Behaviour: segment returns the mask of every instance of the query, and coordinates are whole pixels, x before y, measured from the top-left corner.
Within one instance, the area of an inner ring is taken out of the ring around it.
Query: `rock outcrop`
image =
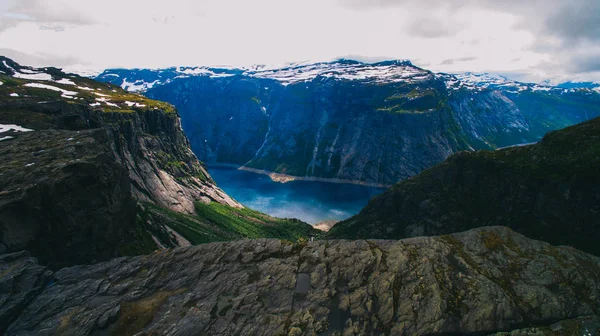
[[[148,256],[121,258],[95,265],[64,268],[50,277],[29,259],[22,255],[3,257],[0,262],[0,284],[29,280],[22,291],[10,292],[2,291],[4,327],[10,323],[5,335],[127,335],[140,334],[181,335],[318,335],[424,335],[456,333],[490,333],[552,324],[561,320],[598,314],[600,309],[600,259],[568,247],[555,247],[545,243],[528,239],[504,227],[489,227],[446,236],[413,238],[400,241],[317,241],[301,245],[288,244],[278,240],[251,240],[203,245],[158,252]],[[46,280],[40,293],[35,285]],[[15,277],[28,271],[29,277]]]
[[[538,144],[493,151],[465,152],[454,155],[443,163],[395,186],[373,200],[357,215],[334,226],[328,233],[330,238],[383,238],[398,239],[415,236],[447,234],[481,226],[506,225],[527,236],[557,244],[570,245],[590,253],[600,254],[600,192],[600,117],[559,131],[551,132]]]
[[[177,246],[178,235],[151,218],[142,218],[144,203],[191,215],[196,215],[196,202],[207,204],[212,202],[243,211],[242,206],[219,189],[193,153],[183,132],[177,112],[168,104],[129,93],[117,87],[66,73],[54,68],[39,69],[22,66],[5,57],[0,57],[0,176],[0,254],[27,249],[44,264],[54,268],[76,264],[96,262],[124,255],[148,253],[159,247]],[[219,237],[199,237],[199,241],[232,237],[245,238],[243,223],[238,225],[241,232],[230,233],[227,227],[218,227]],[[306,224],[299,222],[287,234],[293,236],[298,232],[308,232],[312,229]],[[273,225],[273,231],[284,229],[265,219],[265,226]],[[201,219],[205,225],[216,225],[208,219]],[[274,233],[267,237],[280,237]]]
[[[292,66],[288,68],[257,70],[175,68],[156,70],[109,70],[97,78],[131,89],[145,89],[146,96],[173,103],[181,114],[183,127],[190,140],[192,149],[203,162],[235,164],[254,169],[302,177],[313,177],[361,182],[377,185],[391,185],[416,174],[441,162],[453,153],[463,150],[488,149],[537,141],[547,132],[600,116],[600,96],[596,91],[555,88],[514,82],[498,85],[472,86],[469,79],[434,73],[414,66],[407,62],[387,62],[368,64],[347,60],[334,62]]]

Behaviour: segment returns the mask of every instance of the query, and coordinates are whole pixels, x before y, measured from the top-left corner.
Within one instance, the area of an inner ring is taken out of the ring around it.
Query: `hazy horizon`
[[[209,0],[200,2],[187,0],[160,1],[24,0],[4,0],[0,5],[0,53],[21,63],[36,66],[54,66],[77,72],[113,68],[165,68],[173,66],[231,66],[240,67],[258,64],[281,64],[305,61],[329,61],[351,55],[365,59],[406,59],[418,66],[438,73],[485,72],[504,75],[512,79],[535,82],[600,81],[600,2],[591,0],[508,1],[438,0],[310,0],[299,3],[289,1],[261,0],[250,2],[232,0],[224,1]]]

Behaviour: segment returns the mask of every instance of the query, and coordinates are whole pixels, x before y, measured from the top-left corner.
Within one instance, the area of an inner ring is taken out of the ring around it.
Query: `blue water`
[[[382,193],[385,189],[357,185],[307,181],[294,181],[286,183],[273,182],[268,176],[260,174],[230,168],[216,167],[209,167],[208,171],[219,187],[246,207],[266,213],[272,216],[283,218],[296,218],[312,224],[327,220],[342,220],[348,218],[357,213],[365,206],[372,197]]]

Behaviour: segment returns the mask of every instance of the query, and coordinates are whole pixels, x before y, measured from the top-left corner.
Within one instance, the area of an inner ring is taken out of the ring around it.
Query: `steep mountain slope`
[[[278,240],[250,240],[211,244],[156,253],[149,256],[117,259],[97,265],[66,268],[54,273],[49,272],[24,253],[0,256],[0,283],[3,288],[12,287],[20,290],[0,293],[0,333],[7,328],[6,335],[352,335],[411,335],[486,334],[536,326],[537,335],[573,335],[572,330],[593,334],[599,331],[598,318],[594,318],[600,311],[600,259],[568,247],[556,247],[526,238],[504,227],[491,227],[446,236],[413,238],[400,241],[317,241],[301,245],[286,244]]]
[[[174,104],[181,113],[183,127],[190,139],[192,148],[201,160],[208,163],[227,163],[306,178],[314,177],[352,181],[378,185],[389,185],[414,175],[442,161],[453,153],[463,150],[488,149],[537,141],[547,132],[600,116],[600,95],[592,89],[567,89],[520,83],[486,75],[465,74],[458,76],[434,73],[414,66],[408,61],[392,61],[370,64],[349,60],[340,60],[331,63],[298,64],[282,68],[221,69],[200,67],[153,70],[107,70],[97,78]]]
[[[188,141],[182,131],[177,113],[171,105],[126,92],[120,88],[62,72],[53,68],[36,69],[22,66],[6,58],[0,57],[0,253],[28,249],[44,263],[54,267],[103,260],[119,255],[147,253],[161,246],[178,246],[178,235],[167,225],[159,225],[159,219],[140,217],[144,210],[136,204],[148,204],[195,216],[198,203],[217,203],[232,211],[242,211],[243,207],[217,187],[190,149]],[[255,219],[243,217],[239,224],[243,228],[263,225],[281,227],[293,231],[285,237],[306,236],[313,230],[306,224],[265,217],[259,225]],[[220,229],[226,234],[210,240],[227,240],[246,236],[242,232]],[[199,218],[207,226],[211,226],[211,219]],[[264,237],[284,237],[275,233]]]
[[[441,164],[397,185],[374,199],[357,215],[346,221],[339,223],[329,231],[329,236],[335,238],[402,238],[415,236],[444,234],[481,226],[494,225],[506,225],[527,236],[557,244],[570,245],[591,253],[600,255],[600,195],[600,117],[590,121],[547,134],[539,144],[492,151],[464,152],[456,154]]]

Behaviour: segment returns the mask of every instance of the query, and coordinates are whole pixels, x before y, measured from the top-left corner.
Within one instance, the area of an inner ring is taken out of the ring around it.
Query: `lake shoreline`
[[[386,189],[355,184],[297,180],[289,183],[276,182],[262,174],[257,173],[229,165],[208,165],[207,169],[217,185],[233,198],[248,208],[256,210],[277,218],[297,218],[312,225],[329,224],[347,219],[356,214],[368,204],[369,200],[385,191]]]
[[[330,183],[359,185],[369,187],[382,188],[389,189],[392,185],[379,184],[353,180],[329,178],[313,177],[303,176],[305,177],[284,174],[242,166],[234,164],[220,163],[212,163],[210,164],[205,164],[207,168],[215,167],[216,168],[230,168],[254,173],[269,176],[272,181],[279,183],[286,183],[294,181],[308,181]]]

